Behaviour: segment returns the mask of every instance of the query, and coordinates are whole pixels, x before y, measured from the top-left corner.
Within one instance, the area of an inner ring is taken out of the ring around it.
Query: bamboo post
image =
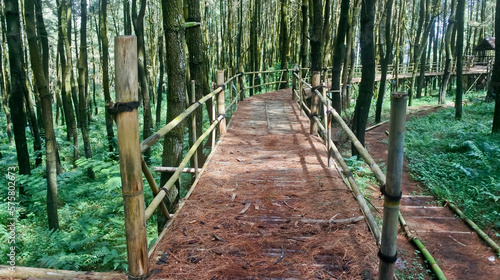
[[[295,93],[296,91],[297,93],[297,77],[294,75],[292,75],[292,99],[293,101],[297,101],[297,97]],[[294,66],[293,73],[297,73],[298,70],[296,69],[298,68],[296,64]]]
[[[212,99],[212,103],[211,118],[212,122],[214,122],[216,118],[216,111],[215,100],[215,96],[213,96]],[[211,152],[214,150],[215,146],[216,134],[216,130],[213,130],[211,133],[211,138],[210,136],[211,144]]]
[[[322,97],[323,99],[321,103],[322,103],[322,109],[323,125],[325,129],[326,133],[328,130],[327,125],[328,127],[327,112],[328,108],[327,107],[327,103],[328,105],[327,98],[326,87],[327,86],[323,87],[321,93],[322,93]],[[325,138],[326,139],[327,139],[326,135]]]
[[[139,106],[138,97],[138,81],[137,40],[135,36],[116,36],[115,41],[115,71],[116,103],[114,107],[116,117],[121,179],[124,208],[129,279],[145,279],[148,273],[148,260],[145,209],[139,137],[139,128],[137,107]]]
[[[401,182],[403,162],[405,121],[407,101],[408,95],[404,92],[393,92],[391,95],[391,107],[390,120],[388,152],[387,168],[386,185],[381,188],[384,198],[383,221],[382,231],[381,246],[378,254],[380,259],[379,270],[379,280],[392,280],[394,276],[395,268],[394,264],[397,259],[397,242],[399,207],[401,196]]]
[[[298,91],[299,99],[298,101],[299,105],[299,109],[303,108],[302,107],[302,103],[304,99],[303,97],[302,88],[302,70],[299,69],[298,75],[299,77],[298,86]]]
[[[196,115],[194,111],[192,114],[192,124],[191,122],[192,128],[192,142],[195,143],[197,139],[196,130]],[[195,82],[193,79],[191,82],[191,102],[194,104],[196,101],[196,94],[195,96],[196,90]],[[195,153],[193,156],[194,167],[195,171],[195,178],[198,178],[198,153]]]
[[[326,139],[327,145],[327,159],[328,167],[331,167],[331,146],[330,142],[332,141],[331,138],[332,129],[331,128],[331,116],[329,112],[328,111],[330,110],[331,106],[331,101],[329,100],[327,100],[326,111],[326,118],[325,116],[326,122],[326,127],[327,135]]]
[[[219,128],[219,135],[222,136],[226,133],[226,129],[225,108],[225,90],[223,89],[217,96],[217,111],[219,115],[224,115],[224,118],[220,121]],[[224,87],[224,71],[222,70],[218,70],[216,79],[217,78],[216,82],[218,87]]]
[[[318,135],[318,126],[314,119],[315,115],[316,117],[318,116],[319,106],[319,97],[315,94],[313,93],[311,97],[311,113],[309,117],[310,119],[310,134],[314,135],[314,136]],[[321,72],[319,71],[313,71],[312,74],[311,81],[311,85],[313,89],[320,86]]]
[[[229,86],[230,102],[234,101],[233,100],[233,79],[231,79],[230,84],[229,82]],[[227,72],[228,74],[228,78],[232,78],[232,70],[231,68],[228,68]],[[230,106],[231,115],[233,112],[233,106]]]

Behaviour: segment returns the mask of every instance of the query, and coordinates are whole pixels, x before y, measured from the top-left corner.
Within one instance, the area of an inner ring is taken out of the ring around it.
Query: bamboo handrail
[[[226,80],[223,84],[225,86],[228,84],[234,79],[238,77],[244,73],[238,73],[234,75]]]
[[[188,107],[184,112],[180,114],[174,119],[162,128],[152,135],[143,141],[142,141],[140,145],[141,149],[141,154],[169,132],[174,128],[187,117],[202,104],[204,104],[206,101],[222,91],[221,86],[215,90],[202,98],[197,102]]]
[[[247,90],[248,89],[256,88],[257,87],[261,87],[265,86],[270,85],[281,83],[285,83],[288,81],[274,81],[276,82],[272,82],[261,84],[256,85],[249,87],[244,88]]]
[[[8,277],[9,280],[14,278],[19,279],[33,278],[40,279],[98,279],[107,279],[111,280],[115,279],[126,279],[126,275],[124,273],[112,272],[104,272],[82,271],[75,271],[55,269],[50,269],[27,267],[15,266],[15,270],[11,270],[11,266],[4,265],[0,265],[0,277]]]
[[[156,172],[172,172],[172,173],[177,171],[179,169],[176,167],[153,167],[153,171]],[[194,173],[196,172],[196,168],[183,168],[182,171],[182,173]],[[202,170],[198,168],[198,172]]]
[[[148,220],[156,209],[160,203],[167,194],[167,191],[170,192],[175,183],[179,178],[183,170],[188,163],[191,157],[196,151],[198,147],[203,141],[215,128],[224,117],[223,115],[220,115],[205,132],[198,139],[193,145],[184,158],[175,172],[167,182],[160,190],[158,194],[149,205],[146,209],[145,216],[146,220]]]
[[[291,71],[291,69],[279,69],[275,70],[261,71],[246,72],[244,72],[241,74],[248,75],[252,74],[267,73],[273,73],[282,72]]]
[[[454,203],[448,200],[444,201],[458,214],[460,218],[466,222],[471,228],[475,230],[477,234],[493,248],[496,252],[500,254],[500,246],[497,244],[483,231],[459,209],[458,208]]]

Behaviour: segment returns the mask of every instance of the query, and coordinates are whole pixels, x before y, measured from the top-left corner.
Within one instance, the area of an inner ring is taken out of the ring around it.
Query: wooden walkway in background
[[[251,97],[242,102],[233,117],[228,132],[221,142],[194,190],[184,204],[171,225],[164,233],[150,259],[151,279],[372,279],[378,269],[377,246],[363,218],[344,224],[329,224],[329,219],[338,220],[361,217],[362,214],[351,192],[336,168],[328,168],[326,160],[326,148],[319,138],[310,135],[308,119],[301,115],[296,105],[291,99],[291,90],[280,90]]]

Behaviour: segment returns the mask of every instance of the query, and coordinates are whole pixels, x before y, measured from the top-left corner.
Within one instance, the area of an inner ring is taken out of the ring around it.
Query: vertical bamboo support
[[[197,140],[196,129],[196,114],[194,111],[193,113],[191,113],[192,119],[191,117],[192,123],[191,121],[192,129],[192,141],[193,145]],[[196,101],[196,94],[195,96],[196,90],[195,81],[191,79],[191,102],[194,104]],[[195,171],[195,178],[198,178],[198,154],[197,152],[193,154],[193,159]]]
[[[213,121],[217,120],[216,119],[216,111],[215,100],[215,96],[214,96],[211,98],[212,102],[211,119]],[[215,146],[216,134],[216,129],[212,130],[210,140],[211,138],[211,152],[214,150]]]
[[[298,96],[297,87],[297,78],[296,76],[292,74],[292,99],[293,101],[297,101],[298,98],[297,97],[295,93],[296,93],[296,91]],[[298,68],[296,64],[294,66],[293,73],[296,74],[298,73],[297,70],[298,72],[297,68]]]
[[[311,100],[311,115],[309,116],[310,120],[310,134],[315,136],[318,135],[318,126],[314,119],[314,116],[318,117],[319,105],[319,97],[313,92],[312,92]],[[313,86],[313,91],[315,87],[316,88],[320,86],[321,72],[319,71],[316,71],[312,72],[311,83],[312,88]]]
[[[322,111],[323,125],[325,129],[325,132],[327,129],[328,122],[327,117],[327,103],[320,102],[322,103]],[[322,87],[322,91],[321,91],[323,99],[325,101],[329,99],[327,99],[326,86],[324,87]],[[325,139],[327,138],[325,134]]]
[[[138,115],[137,108],[139,104],[138,99],[138,81],[137,40],[135,36],[117,36],[115,40],[115,60],[116,110],[116,117],[122,191],[124,207],[126,238],[129,274],[129,279],[145,279],[148,272],[148,257],[144,197],[140,148]]]
[[[233,79],[232,79],[229,84],[229,89],[230,99],[231,104],[233,100]],[[228,74],[228,78],[232,78],[232,69],[230,68],[228,68]],[[230,107],[231,114],[232,116],[233,110],[233,106]]]
[[[299,98],[298,102],[299,104],[299,108],[302,112],[302,103],[304,99],[302,89],[302,70],[299,69],[298,74],[299,78],[298,85],[298,92]]]
[[[240,66],[238,70],[240,74],[239,79],[238,77],[239,82],[238,84],[239,86],[238,91],[240,94],[240,96],[239,101],[243,101],[245,96],[245,94],[244,87],[245,89],[244,81],[244,77],[241,66]]]
[[[326,139],[327,145],[327,159],[328,167],[331,167],[331,148],[332,150],[331,143],[331,135],[332,131],[331,126],[331,116],[329,112],[328,111],[330,110],[331,106],[331,101],[329,100],[327,100],[326,111],[326,118],[325,116],[326,122],[326,131],[327,135]]]
[[[382,232],[381,245],[379,253],[380,262],[379,267],[379,280],[392,280],[394,276],[395,268],[394,264],[397,259],[397,239],[398,225],[399,207],[401,196],[401,182],[403,162],[405,122],[407,99],[407,94],[404,92],[393,92],[391,95],[391,105],[388,152],[386,185],[381,188],[384,195],[384,203]]]
[[[219,126],[219,135],[222,136],[226,133],[226,129],[225,108],[225,99],[224,78],[224,72],[223,70],[219,70],[217,71],[216,82],[218,87],[223,87],[219,94],[217,96],[217,111],[219,115],[224,115],[224,118],[220,121]]]

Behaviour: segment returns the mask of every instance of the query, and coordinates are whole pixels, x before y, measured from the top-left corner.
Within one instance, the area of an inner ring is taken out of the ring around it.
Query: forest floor
[[[448,279],[496,279],[500,273],[500,263],[494,251],[472,230],[448,207],[439,202],[432,196],[421,194],[426,192],[423,184],[413,180],[409,172],[407,159],[405,160],[403,169],[402,186],[403,196],[400,210],[408,225],[412,234],[417,236],[424,244],[433,256]],[[366,132],[366,146],[374,160],[378,163],[386,163],[387,159],[388,136],[385,131],[389,131],[389,124],[385,123]],[[413,261],[409,261],[416,255],[414,246],[408,241],[403,232],[398,235],[398,253],[402,258],[397,263],[398,269],[404,273],[405,269],[413,269],[412,274],[416,272]],[[407,119],[432,113],[441,108],[440,106],[428,106],[410,110]],[[377,189],[366,189],[371,191],[370,200],[382,213],[383,199]],[[381,213],[376,213],[381,219]],[[421,279],[419,278],[407,278],[411,279]]]
[[[309,135],[308,119],[301,114],[291,98],[290,89],[252,96],[240,103],[228,131],[192,193],[156,248],[150,260],[151,279],[376,279],[378,261],[376,243],[367,226],[357,203],[338,170],[327,166],[326,149],[320,138]],[[339,222],[343,219],[354,219],[348,223],[330,224],[329,219]]]

